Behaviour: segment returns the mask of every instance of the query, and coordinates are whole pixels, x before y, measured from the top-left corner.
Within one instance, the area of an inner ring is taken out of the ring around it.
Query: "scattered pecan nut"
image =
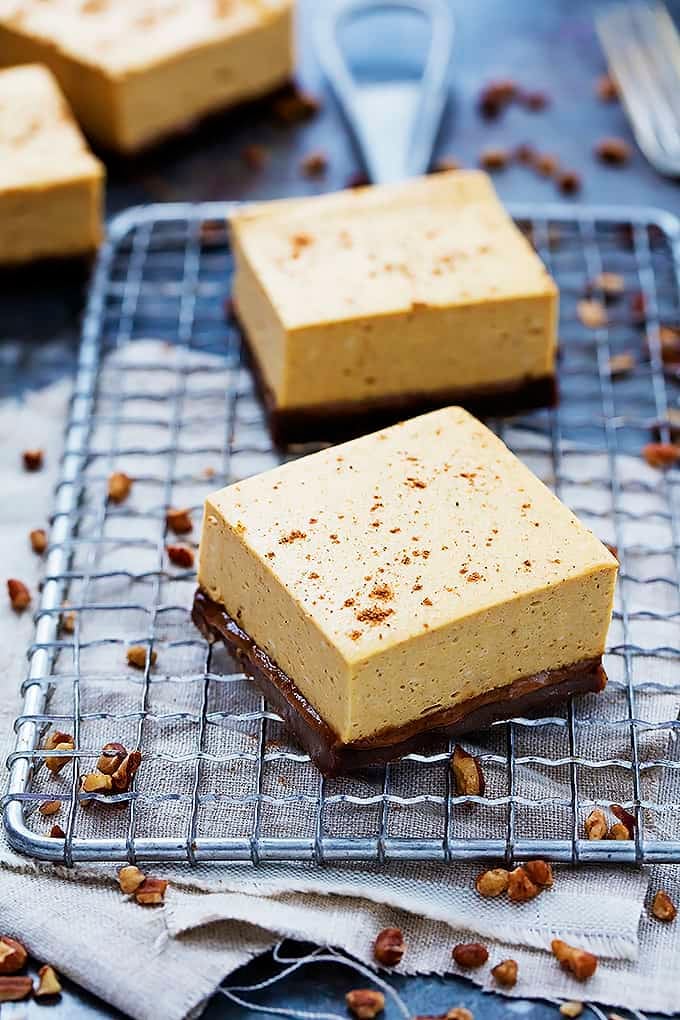
[[[118,878],[119,886],[122,892],[128,895],[135,893],[145,881],[146,877],[137,866],[129,865],[120,869],[118,873]]]
[[[25,966],[28,956],[27,950],[20,942],[3,934],[0,938],[0,975],[11,975],[15,974]]]
[[[51,998],[60,995],[63,990],[56,972],[51,965],[46,964],[38,969],[39,984],[34,993],[36,999]]]
[[[518,91],[517,83],[510,79],[502,79],[488,82],[479,94],[478,107],[481,114],[486,117],[493,118],[497,116],[516,98]]]
[[[621,806],[614,803],[611,807],[612,812],[618,820],[619,824],[623,825],[628,833],[627,838],[631,839],[634,838],[636,823],[635,816]]]
[[[76,625],[76,612],[72,610],[61,614],[60,619],[60,624],[61,630],[65,633],[70,634],[74,633]]]
[[[677,915],[677,908],[668,894],[665,890],[660,890],[655,893],[652,903],[651,910],[652,915],[659,920],[666,922],[670,922],[674,921]]]
[[[527,143],[521,143],[514,149],[513,157],[515,161],[523,165],[532,165],[537,155],[534,147]]]
[[[346,1004],[350,1012],[360,1020],[371,1020],[384,1010],[385,1001],[383,993],[379,991],[371,989],[355,989],[347,993],[345,997]]]
[[[588,840],[603,840],[607,837],[609,826],[604,812],[600,809],[596,808],[589,814],[585,820],[584,825],[586,836]]]
[[[176,534],[186,534],[192,531],[193,525],[189,509],[183,509],[169,508],[166,514],[166,522],[169,529]]]
[[[392,967],[397,965],[401,960],[405,952],[406,946],[401,930],[397,928],[385,928],[377,935],[374,945],[374,956],[376,960],[383,965]]]
[[[113,788],[112,777],[98,772],[84,774],[81,778],[81,787],[83,792],[88,793],[111,793]]]
[[[645,445],[643,449],[643,457],[649,466],[662,470],[666,470],[674,466],[680,459],[680,445],[664,442],[653,442]]]
[[[582,324],[588,328],[596,329],[605,326],[607,322],[607,313],[604,304],[600,301],[596,299],[582,299],[577,304],[577,315]]]
[[[243,161],[247,167],[253,170],[260,170],[267,163],[269,156],[268,150],[263,145],[252,143],[242,148],[241,155]]]
[[[319,99],[307,91],[296,86],[292,86],[274,98],[272,108],[274,113],[281,121],[290,124],[308,120],[317,114],[322,106]]]
[[[512,959],[508,959],[501,962],[491,969],[491,974],[499,985],[506,987],[512,987],[517,983],[518,975],[518,965],[516,961]]]
[[[604,137],[596,144],[595,153],[599,160],[609,165],[622,165],[628,162],[631,156],[632,152],[630,145],[623,139],[618,137]]]
[[[0,977],[0,1003],[9,1002],[21,1001],[27,998],[33,992],[33,983],[31,977],[27,976],[9,976],[5,977]]]
[[[508,880],[508,897],[513,902],[526,902],[536,897],[540,891],[539,887],[534,883],[527,873],[524,868],[520,866],[509,873]]]
[[[28,449],[23,452],[22,457],[24,467],[26,471],[35,472],[42,469],[44,462],[44,454],[42,449]]]
[[[48,543],[46,529],[38,528],[39,529],[34,529],[29,532],[29,539],[32,549],[36,554],[41,555],[45,552]]]
[[[160,905],[164,903],[165,895],[168,884],[168,880],[147,877],[139,886],[134,894],[136,902],[142,905]]]
[[[545,109],[549,104],[549,98],[546,93],[539,90],[521,91],[517,97],[520,104],[528,110],[532,112],[539,112]]]
[[[507,891],[509,882],[509,873],[506,869],[500,868],[486,870],[478,876],[475,882],[475,888],[480,895],[486,898],[492,898],[501,895]]]
[[[584,950],[571,946],[558,938],[551,941],[551,950],[563,969],[569,972],[579,980],[586,980],[594,975],[599,961],[595,955]]]
[[[135,645],[128,648],[126,654],[128,664],[137,669],[142,670],[146,668],[147,652],[147,646]],[[154,666],[157,660],[157,653],[153,648],[150,652],[150,665]]]
[[[308,177],[317,177],[323,175],[326,171],[328,167],[328,157],[323,151],[319,150],[308,153],[303,158],[300,165],[304,175]]]
[[[50,838],[66,839],[66,834],[62,827],[56,824],[51,827],[49,834]]]
[[[485,778],[479,760],[473,755],[469,753],[460,745],[455,746],[450,763],[455,785],[456,795],[461,796],[483,796],[485,791]]]
[[[474,969],[483,965],[488,959],[488,951],[484,945],[472,942],[474,943],[458,944],[452,948],[452,958],[457,965],[465,969]]]
[[[552,887],[554,880],[551,865],[545,861],[540,859],[527,862],[523,866],[524,870],[532,882],[541,889],[546,889]]]
[[[138,750],[134,750],[127,755],[110,778],[115,792],[119,793],[128,792],[133,779],[141,764],[142,758],[142,753]]]
[[[574,1020],[582,1014],[584,1008],[582,1003],[575,1001],[569,1001],[564,1003],[560,1007],[560,1014],[572,1020]]]
[[[541,176],[550,177],[555,175],[559,169],[559,162],[557,158],[550,154],[539,154],[534,157],[533,165],[536,170]]]
[[[52,731],[47,737],[44,742],[43,748],[50,751],[67,752],[74,750],[75,744],[72,735],[61,731]],[[47,769],[55,775],[59,773],[72,759],[72,756],[65,754],[53,755],[46,756],[44,760]]]
[[[485,169],[491,171],[501,170],[508,166],[510,162],[510,152],[506,149],[498,147],[488,148],[482,150],[479,159],[480,165]]]
[[[132,488],[133,481],[128,475],[123,472],[116,472],[111,474],[108,480],[108,493],[109,499],[116,503],[120,503],[126,500]]]
[[[462,1006],[450,1008],[445,1015],[445,1020],[474,1020],[474,1016],[470,1010]]]
[[[611,102],[619,98],[619,93],[618,86],[611,75],[607,73],[602,75],[597,79],[595,87],[596,94],[599,99],[604,102]]]
[[[42,816],[47,817],[51,816],[57,813],[61,810],[62,802],[58,800],[54,800],[48,801],[41,802],[38,808],[38,811]]]
[[[659,326],[659,341],[661,349],[661,356],[662,360],[665,365],[677,365],[680,361],[680,329],[673,326],[665,325]]]
[[[557,186],[560,192],[566,195],[574,195],[581,191],[582,183],[582,179],[580,174],[573,170],[562,170],[557,175],[556,180]]]
[[[166,545],[166,551],[171,562],[177,566],[188,569],[194,566],[194,553],[192,549],[186,545],[176,544]]]
[[[602,271],[592,280],[591,289],[601,292],[606,301],[615,301],[625,292],[625,282],[624,278],[621,274],[608,271]]]
[[[126,757],[128,752],[124,745],[118,742],[108,742],[103,748],[97,763],[97,769],[102,773],[108,775],[113,775],[118,769]]]
[[[31,602],[31,595],[27,586],[21,581],[14,578],[7,579],[7,587],[10,603],[15,612],[20,613],[26,610]]]
[[[631,295],[630,302],[631,313],[636,324],[640,325],[644,323],[647,310],[647,298],[643,291],[637,291]]]
[[[629,352],[623,352],[612,356],[609,360],[609,372],[613,378],[620,378],[631,373],[635,367],[636,363],[634,355]]]

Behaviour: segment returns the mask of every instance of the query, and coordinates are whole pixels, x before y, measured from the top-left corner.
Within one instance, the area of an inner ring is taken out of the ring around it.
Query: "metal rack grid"
[[[603,718],[593,719],[591,698],[576,699],[549,717],[501,722],[475,740],[488,779],[485,798],[455,797],[448,767],[451,746],[353,777],[325,781],[287,738],[278,720],[225,652],[202,641],[188,619],[194,572],[173,570],[166,558],[165,509],[190,502],[196,523],[205,492],[278,461],[241,359],[239,336],[222,307],[228,298],[231,263],[225,224],[228,203],[133,208],[113,220],[94,275],[86,316],[42,592],[4,806],[8,839],[18,851],[51,861],[195,861],[469,859],[542,857],[573,862],[680,861],[680,752],[678,748],[680,573],[679,471],[622,474],[622,464],[642,464],[639,449],[655,435],[670,441],[678,427],[679,369],[664,364],[659,326],[680,323],[680,222],[655,210],[521,206],[511,210],[556,277],[562,294],[560,406],[491,425],[602,538],[617,546],[622,569],[607,664],[610,677]],[[107,798],[79,793],[80,775],[91,767],[106,739],[142,748],[143,764],[130,792]],[[587,330],[575,312],[585,284],[604,268],[624,275],[628,293],[610,309],[608,326]],[[589,842],[583,838],[582,820],[591,807],[616,801],[634,812],[637,824],[634,840]],[[41,741],[49,726],[73,731],[76,749],[72,760],[56,779],[44,769]],[[149,501],[119,507],[107,500],[106,478],[132,464],[136,491],[152,493]],[[124,358],[149,336],[172,344],[172,355],[140,366]],[[49,838],[38,805],[58,798],[66,839]],[[637,365],[625,380],[613,377],[610,357],[634,349]],[[127,669],[124,650],[135,643],[148,649],[143,672]],[[599,735],[619,735],[616,750],[598,758]],[[59,629],[66,604],[76,617],[74,634]],[[652,643],[641,643],[639,625],[655,626]],[[654,591],[663,592],[663,612],[644,600]],[[94,618],[106,621],[92,638],[87,629]],[[115,667],[97,668],[104,656],[114,654]],[[127,565],[111,565],[112,549]],[[631,493],[642,509],[627,508]],[[113,707],[101,698],[114,689]]]

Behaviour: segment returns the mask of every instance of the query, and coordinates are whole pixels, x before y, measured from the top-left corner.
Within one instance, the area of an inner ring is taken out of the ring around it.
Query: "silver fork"
[[[597,18],[597,30],[608,60],[610,70],[617,83],[639,147],[653,166],[662,173],[673,176],[680,175],[680,38],[666,7],[660,3],[625,3],[608,10]]]

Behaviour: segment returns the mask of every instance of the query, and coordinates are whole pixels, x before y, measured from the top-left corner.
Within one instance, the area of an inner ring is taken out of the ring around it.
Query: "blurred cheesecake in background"
[[[4,66],[28,62],[43,62],[54,72],[84,130],[101,146],[129,153],[155,142],[199,117],[274,90],[293,77],[292,29],[294,0],[67,0],[0,0],[0,63]]]
[[[77,256],[93,252],[101,240],[101,213],[104,172],[102,165],[91,153],[52,75],[45,67],[28,65],[0,71],[0,264],[16,264],[40,258]]]
[[[547,270],[500,203],[489,177],[481,171],[443,173],[388,186],[355,189],[323,196],[268,202],[240,210],[231,220],[235,259],[234,304],[260,385],[274,435],[281,442],[331,439],[362,432],[422,410],[456,402],[482,414],[503,414],[555,402],[555,367],[558,291]]]

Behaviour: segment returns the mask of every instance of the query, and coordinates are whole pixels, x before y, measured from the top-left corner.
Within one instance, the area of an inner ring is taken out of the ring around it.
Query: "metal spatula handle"
[[[453,44],[454,20],[446,0],[333,0],[325,5],[317,23],[317,36],[319,60],[353,130],[362,152],[370,178],[375,183],[398,181],[427,171],[448,92],[448,72]],[[352,74],[339,40],[340,31],[355,19],[382,11],[412,11],[424,16],[430,27],[430,44],[421,77],[415,81],[404,79],[365,83],[358,82]]]

